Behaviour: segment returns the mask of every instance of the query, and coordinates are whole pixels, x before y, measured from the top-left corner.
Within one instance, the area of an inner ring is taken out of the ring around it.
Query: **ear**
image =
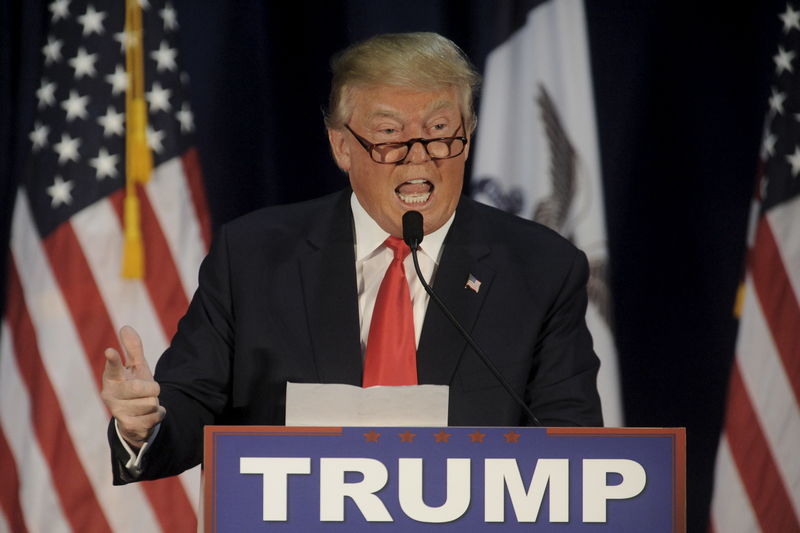
[[[470,134],[468,134],[467,137],[468,141],[466,145],[465,144],[464,154],[464,158],[465,162],[468,160],[471,146],[472,142],[472,138]]]
[[[344,130],[329,128],[327,131],[331,150],[338,166],[345,172],[348,172],[350,168],[350,147],[346,140]]]

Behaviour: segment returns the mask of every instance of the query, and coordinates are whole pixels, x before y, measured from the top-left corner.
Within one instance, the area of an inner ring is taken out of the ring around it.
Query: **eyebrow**
[[[442,109],[451,107],[458,110],[458,106],[451,100],[445,99],[440,99],[430,103],[426,108],[426,113],[431,114]],[[380,118],[384,118],[401,119],[398,113],[389,109],[378,109],[368,115],[367,119]]]

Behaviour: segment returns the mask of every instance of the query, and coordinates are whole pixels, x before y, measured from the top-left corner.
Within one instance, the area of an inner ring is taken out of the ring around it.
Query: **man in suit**
[[[471,96],[479,77],[455,44],[434,33],[381,35],[348,48],[332,62],[333,78],[327,126],[332,153],[339,167],[348,175],[351,189],[301,204],[263,209],[222,227],[200,271],[200,285],[169,349],[162,355],[152,379],[137,333],[127,326],[120,332],[127,362],[113,349],[107,349],[103,396],[114,417],[109,427],[115,483],[177,474],[202,460],[202,427],[207,424],[283,424],[286,381],[354,384],[449,384],[449,425],[521,425],[531,422],[425,294],[407,256],[394,251],[405,211],[416,210],[424,216],[424,237],[419,253],[422,270],[449,307],[544,425],[603,425],[595,382],[599,364],[585,323],[587,267],[585,255],[549,229],[461,197],[464,167],[476,121]],[[382,291],[392,269],[400,273],[401,293],[410,297],[409,304],[386,306]],[[388,343],[405,349],[375,351],[387,323],[404,323],[404,340]]]

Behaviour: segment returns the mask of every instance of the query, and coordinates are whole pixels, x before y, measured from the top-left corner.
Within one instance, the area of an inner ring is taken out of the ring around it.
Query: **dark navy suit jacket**
[[[204,424],[241,424],[280,425],[284,423],[286,381],[361,384],[362,373],[350,189],[302,204],[265,208],[223,226],[200,270],[199,287],[173,341],[156,366],[155,377],[161,387],[160,402],[168,410],[159,434],[143,461],[142,480],[176,474],[201,462]],[[461,197],[432,286],[545,426],[602,426],[602,420],[595,379],[599,365],[585,321],[588,267],[585,255],[552,230]],[[427,310],[417,353],[418,383],[450,385],[449,425],[525,425],[526,417],[432,301]],[[110,425],[109,430],[116,483],[126,482],[118,441]],[[478,292],[466,287],[470,274],[481,282]]]

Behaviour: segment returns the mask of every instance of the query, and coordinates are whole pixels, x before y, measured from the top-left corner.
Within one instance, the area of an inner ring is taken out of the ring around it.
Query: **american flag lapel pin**
[[[479,291],[481,283],[474,275],[470,274],[465,286],[465,288],[469,288],[477,294]]]

